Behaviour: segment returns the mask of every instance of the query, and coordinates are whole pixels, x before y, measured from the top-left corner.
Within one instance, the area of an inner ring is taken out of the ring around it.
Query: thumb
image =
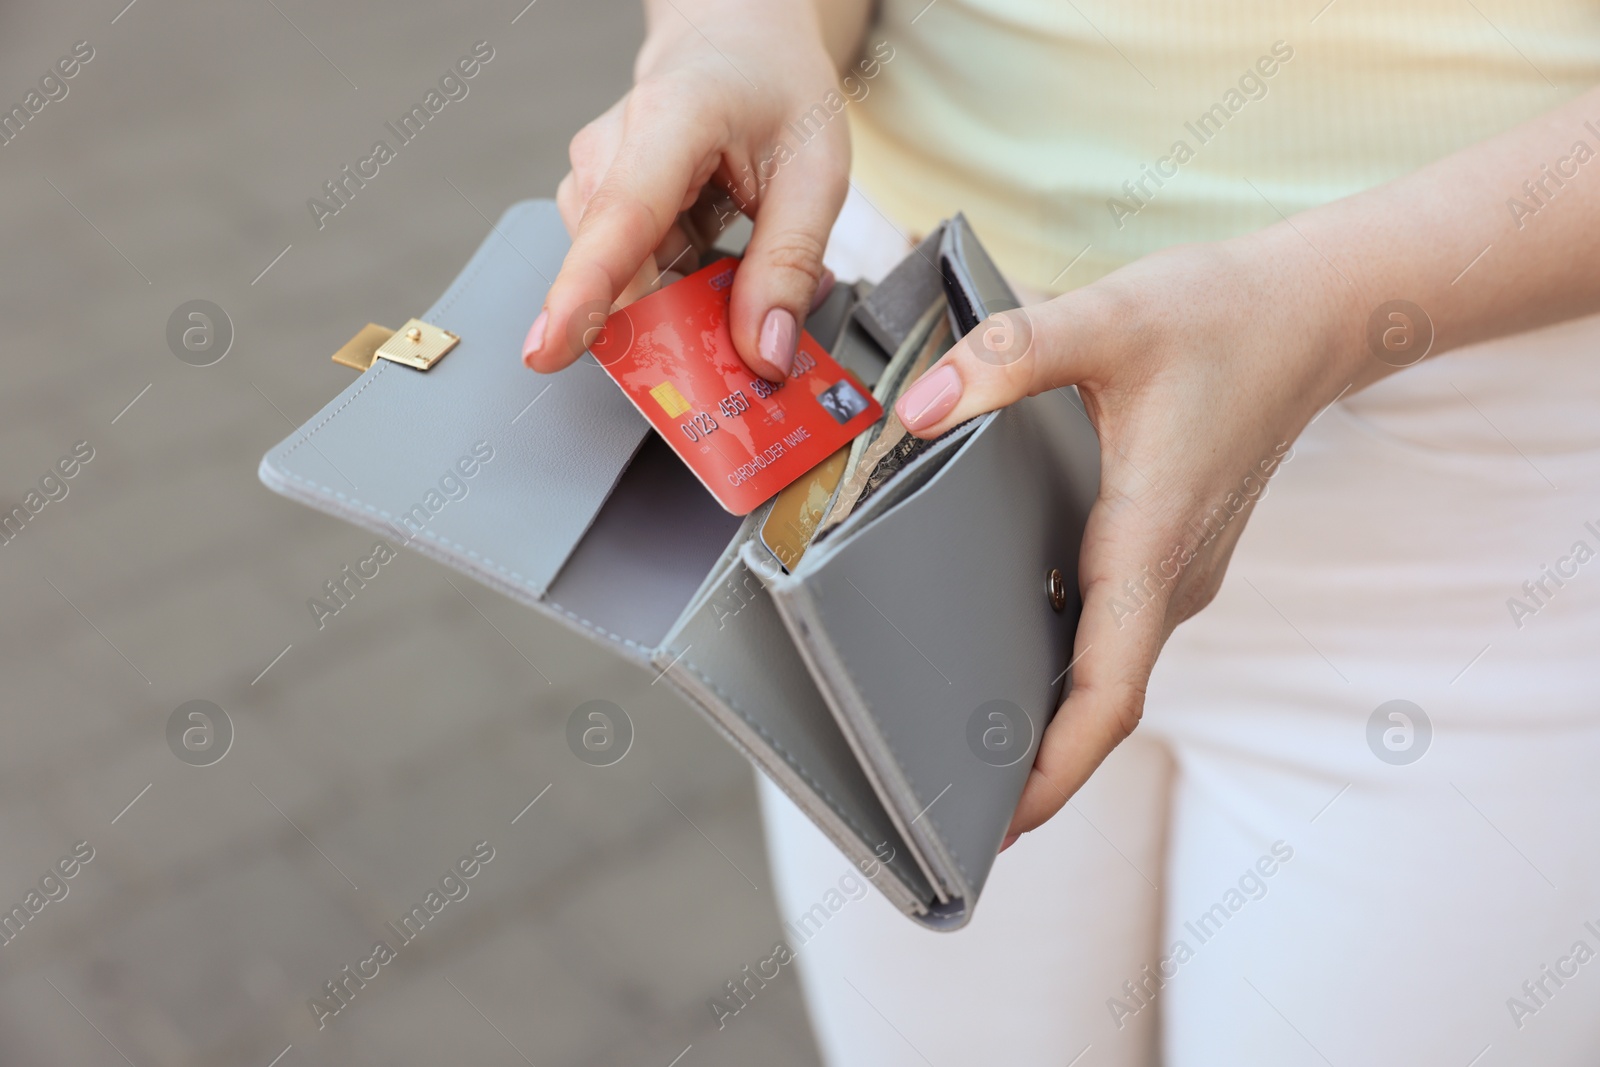
[[[1088,378],[1103,348],[1093,299],[1078,291],[1037,305],[999,312],[988,317],[952,347],[896,400],[895,411],[909,432],[928,440],[975,416],[1010,404],[1022,398]]]
[[[844,201],[846,185],[842,171],[795,162],[776,176],[756,212],[752,235],[735,278],[731,299],[729,328],[737,350],[752,370],[774,381],[785,379],[792,367],[800,332],[823,274],[823,255],[832,225]]]

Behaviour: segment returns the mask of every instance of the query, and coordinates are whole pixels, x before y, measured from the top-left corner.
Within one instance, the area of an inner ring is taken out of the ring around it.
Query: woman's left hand
[[[1295,215],[1257,233],[1214,244],[1183,246],[1149,256],[1067,295],[1013,313],[1012,336],[1033,338],[1021,351],[990,352],[981,343],[1009,332],[982,324],[904,395],[896,408],[911,432],[927,438],[982,412],[1049,389],[1076,384],[1102,443],[1101,486],[1088,520],[1078,569],[1084,607],[1076,638],[1071,690],[1045,735],[1010,829],[1013,836],[1035,828],[1056,812],[1139,721],[1152,665],[1173,628],[1210,602],[1266,478],[1315,414],[1333,401],[1427,355],[1600,311],[1600,180],[1569,180],[1531,223],[1504,198],[1550,160],[1569,170],[1600,112],[1599,87],[1523,124],[1388,183]],[[1537,367],[1515,367],[1508,374],[1537,374]]]
[[[1078,572],[1084,607],[1076,636],[1070,693],[1045,733],[1006,842],[1050,819],[1140,721],[1146,686],[1157,656],[1173,629],[1214,597],[1253,503],[1298,434],[1321,408],[1356,381],[1362,385],[1386,369],[1365,353],[1348,323],[1365,321],[1355,292],[1286,227],[1223,243],[1180,247],[1147,257],[1076,291],[980,325],[905,393],[895,408],[912,433],[928,439],[967,419],[1030,395],[1075,384],[1101,440],[1101,483],[1085,532]],[[1229,518],[1202,525],[1220,507]]]

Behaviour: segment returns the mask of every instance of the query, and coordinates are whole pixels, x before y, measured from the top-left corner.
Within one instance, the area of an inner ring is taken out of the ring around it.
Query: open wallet
[[[968,421],[925,446],[785,562],[762,535],[772,501],[742,519],[724,512],[589,354],[556,375],[536,375],[520,363],[520,345],[570,244],[554,201],[533,200],[510,207],[442,298],[396,331],[369,324],[333,358],[363,371],[351,385],[262,459],[259,477],[271,489],[417,550],[586,635],[623,659],[659,673],[792,799],[897,908],[930,929],[957,929],[970,919],[1067,676],[1080,604],[1075,562],[1099,475],[1098,440],[1074,389],[1054,390]],[[948,316],[945,348],[990,315],[1019,305],[960,215],[937,228],[878,285],[839,283],[806,323],[806,330],[868,389],[930,319]],[[437,492],[443,476],[470,480],[470,495],[454,499]]]

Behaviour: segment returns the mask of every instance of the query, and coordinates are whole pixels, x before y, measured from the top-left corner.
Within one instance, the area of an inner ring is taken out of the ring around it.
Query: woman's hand
[[[1427,356],[1600,310],[1600,179],[1583,171],[1600,118],[1600,89],[1594,89],[1537,118],[1394,181],[1298,214],[1256,234],[1216,244],[1181,247],[1142,259],[1082,289],[1016,313],[1008,326],[981,325],[903,396],[896,409],[911,431],[928,438],[976,414],[1052,388],[1076,383],[1102,443],[1101,493],[1090,514],[1078,567],[1084,605],[1073,654],[1076,662],[1070,693],[1044,736],[1006,843],[1055,814],[1138,721],[1154,660],[1173,629],[1210,601],[1267,476],[1315,413],[1341,396]],[[1557,197],[1533,208],[1506,195],[1552,167],[1566,178]]]
[[[1365,320],[1356,293],[1293,233],[1279,226],[1252,237],[1218,244],[1180,247],[1148,257],[1083,288],[979,326],[904,394],[896,411],[917,436],[932,437],[972,416],[1050,389],[1075,384],[1102,443],[1101,484],[1086,527],[1079,567],[1083,609],[1076,636],[1071,692],[1045,732],[1006,842],[1052,817],[1139,720],[1153,663],[1172,630],[1212,600],[1253,503],[1305,424],[1359,377],[1363,384],[1384,368],[1364,352],[1347,323]]]
[[[741,211],[755,219],[754,231],[732,290],[729,327],[736,347],[754,371],[775,380],[787,375],[802,322],[825,275],[821,255],[847,189],[849,137],[843,116],[817,123],[812,109],[837,89],[837,75],[812,4],[755,5],[728,0],[652,6],[650,34],[637,60],[635,88],[570,142],[571,171],[561,183],[556,198],[574,243],[525,342],[524,363],[548,373],[570,364],[586,348],[585,333],[599,325],[619,299],[625,302],[650,290],[665,270],[691,271],[725,222]]]

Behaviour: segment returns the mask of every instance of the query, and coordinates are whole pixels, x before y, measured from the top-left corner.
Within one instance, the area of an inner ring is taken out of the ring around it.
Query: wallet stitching
[[[315,426],[303,431],[300,438],[281,452],[280,457],[285,460],[303,444],[309,443],[311,437],[330,422],[340,413],[349,406],[369,387],[376,382],[378,376],[387,369],[390,361],[384,360],[372,372],[370,378],[366,381],[341,404]],[[285,471],[290,477],[294,477],[309,484],[316,484]]]
[[[487,564],[500,573],[515,579],[529,589],[542,593],[528,578],[458,543],[441,537],[430,530],[424,529],[416,532],[409,540],[421,537],[429,539]],[[399,522],[396,517],[387,511],[289,471],[285,471],[286,476],[300,483],[312,486],[342,501],[359,507],[392,522]]]
[[[825,788],[812,777],[794,755],[787,750],[771,733],[748,715],[728,693],[690,661],[683,659],[679,663],[713,692],[748,725],[767,741],[774,751],[780,753],[793,771],[798,775],[827,803],[831,810],[856,832],[863,842],[875,835],[867,833],[842,807]]]
[[[537,597],[542,605],[561,614],[585,628],[647,655],[652,650],[633,640],[611,632],[590,622],[561,605],[549,600],[545,591],[521,574],[456,542],[444,538],[430,530],[422,529],[410,539],[425,538],[485,564],[500,574],[511,578]],[[344,502],[361,508],[392,522],[399,522],[394,515],[363,501],[346,495],[327,486],[289,471],[282,471],[288,478],[313,487]]]
[[[598,634],[632,648],[647,656],[655,650],[638,642],[607,630],[580,616],[563,606],[541,595],[541,605],[558,612],[584,628]]]

